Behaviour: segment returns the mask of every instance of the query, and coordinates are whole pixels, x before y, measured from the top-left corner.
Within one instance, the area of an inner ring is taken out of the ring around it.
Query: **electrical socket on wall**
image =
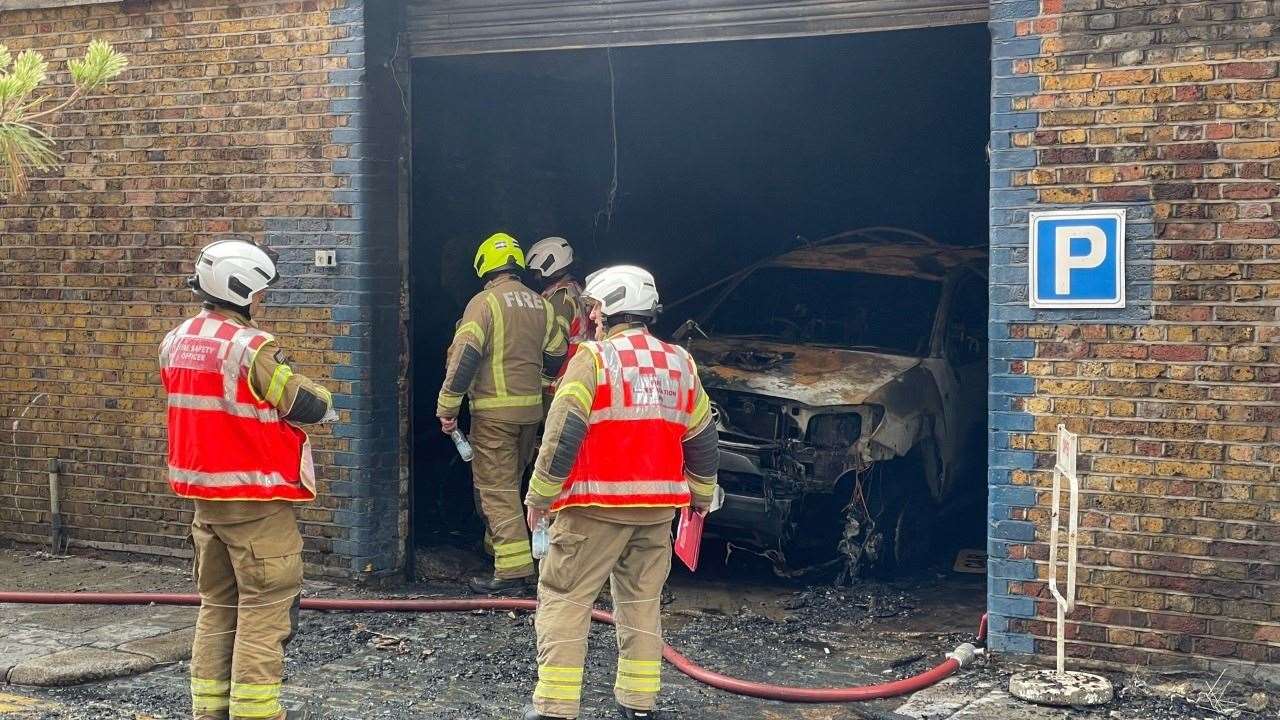
[[[336,250],[316,250],[314,264],[317,267],[336,267]]]

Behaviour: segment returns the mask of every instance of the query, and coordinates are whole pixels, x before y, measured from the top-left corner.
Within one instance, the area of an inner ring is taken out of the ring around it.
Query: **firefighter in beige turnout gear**
[[[532,456],[537,430],[542,418],[542,387],[556,376],[564,360],[567,345],[550,306],[516,276],[525,268],[525,257],[515,238],[500,232],[487,239],[477,250],[474,266],[477,275],[485,281],[484,288],[467,304],[448,352],[446,375],[438,400],[437,413],[445,434],[454,431],[464,395],[470,402],[473,481],[494,554],[494,576],[470,580],[472,591],[493,595],[525,593],[535,572],[528,533],[524,525],[520,494],[522,475]]]
[[[189,284],[204,303],[203,311],[166,335],[159,355],[168,399],[169,482],[176,494],[194,499],[193,531],[195,580],[201,597],[190,666],[193,716],[201,720],[275,720],[304,717],[297,711],[285,711],[280,702],[285,647],[294,634],[302,586],[302,540],[292,504],[315,499],[315,480],[309,442],[295,425],[332,419],[332,397],[326,389],[293,371],[270,335],[256,328],[249,315],[261,292],[278,277],[272,253],[245,241],[221,241],[203,248]]]
[[[646,329],[660,308],[652,276],[638,267],[620,266],[599,271],[588,278],[585,292],[597,341],[584,343],[568,366],[553,401],[526,500],[528,526],[535,527],[547,512],[555,512],[549,550],[540,570],[537,613],[538,679],[531,706],[524,710],[523,720],[573,719],[578,718],[592,605],[607,580],[610,585],[620,650],[614,694],[621,718],[652,718],[661,682],[661,594],[671,565],[671,525],[676,508],[691,505],[703,511],[712,505],[718,469],[718,434],[692,358],[684,349],[659,341]]]
[[[556,316],[556,321],[568,344],[566,363],[571,360],[579,344],[589,338],[589,325],[582,299],[582,286],[570,272],[574,259],[573,249],[565,238],[552,236],[542,239],[532,246],[528,254],[528,269],[542,287],[541,294],[551,306]],[[544,401],[544,415],[548,411],[557,383],[547,385]]]

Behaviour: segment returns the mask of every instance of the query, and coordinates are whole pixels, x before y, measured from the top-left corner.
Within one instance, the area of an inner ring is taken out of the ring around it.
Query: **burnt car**
[[[985,499],[987,308],[986,251],[915,240],[908,242],[839,242],[802,248],[759,264],[719,284],[709,302],[675,334],[695,355],[720,428],[721,483],[727,494],[724,507],[709,519],[708,532],[771,559],[777,573],[795,575],[821,568],[839,569],[843,577],[915,567],[926,561],[937,527],[953,508],[969,506],[978,514]]]

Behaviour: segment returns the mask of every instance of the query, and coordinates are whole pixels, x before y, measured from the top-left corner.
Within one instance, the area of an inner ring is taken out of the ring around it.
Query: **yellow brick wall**
[[[130,67],[119,81],[62,115],[53,133],[64,161],[59,169],[35,177],[29,197],[0,202],[0,446],[0,537],[37,542],[47,539],[48,506],[45,470],[49,457],[61,462],[64,519],[70,539],[79,546],[184,555],[190,504],[169,494],[164,476],[165,407],[156,364],[157,346],[164,333],[198,308],[184,284],[198,247],[218,237],[237,236],[277,246],[286,256],[283,288],[271,291],[259,322],[279,338],[295,366],[345,396],[352,384],[331,379],[332,368],[351,363],[351,353],[335,349],[335,340],[351,335],[351,323],[335,321],[325,289],[333,282],[306,265],[308,236],[290,230],[305,226],[324,233],[329,247],[352,244],[352,200],[337,195],[349,182],[336,163],[351,162],[351,139],[336,136],[351,124],[352,108],[334,109],[350,93],[351,44],[363,31],[347,0],[150,0],[43,10],[0,12],[0,41],[13,51],[38,48],[51,63],[58,92],[66,92],[65,60],[81,53],[90,39],[105,38],[129,57]],[[314,433],[323,497],[301,511],[310,566],[315,571],[342,573],[352,554],[334,545],[349,535],[334,513],[353,504],[328,492],[348,471],[333,460],[349,443],[326,430]]]

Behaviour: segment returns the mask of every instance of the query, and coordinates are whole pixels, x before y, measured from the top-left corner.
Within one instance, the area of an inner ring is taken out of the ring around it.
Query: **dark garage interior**
[[[412,335],[411,339],[413,526],[418,545],[478,541],[481,525],[472,508],[469,473],[434,419],[435,397],[443,376],[443,356],[462,306],[480,286],[470,269],[476,243],[501,229],[529,245],[548,234],[566,236],[575,247],[579,277],[602,265],[628,261],[652,270],[667,304],[756,261],[833,234],[869,226],[899,226],[957,247],[986,245],[989,34],[982,24],[950,27],[808,38],[422,58],[412,64],[413,157],[411,274]],[[982,547],[985,497],[976,497],[965,519],[968,547]],[[670,311],[663,324],[673,327],[697,312],[700,298]],[[985,456],[985,444],[967,450]]]

